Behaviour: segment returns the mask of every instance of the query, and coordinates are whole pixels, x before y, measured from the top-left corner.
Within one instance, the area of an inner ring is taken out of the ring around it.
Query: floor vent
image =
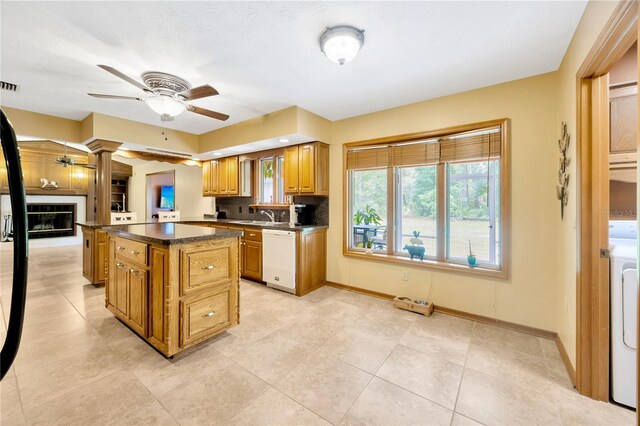
[[[0,89],[2,90],[6,90],[14,92],[17,92],[18,90],[18,86],[17,84],[9,83],[4,81],[0,81]]]

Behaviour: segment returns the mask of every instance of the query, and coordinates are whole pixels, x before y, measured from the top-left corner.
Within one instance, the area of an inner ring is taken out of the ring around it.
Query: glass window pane
[[[398,180],[396,209],[397,207],[398,226],[396,233],[397,240],[395,251],[407,254],[411,254],[410,250],[418,255],[423,250],[406,248],[406,246],[413,246],[424,247],[424,257],[436,257],[437,253],[437,166],[422,166],[420,167],[410,167],[397,169]],[[416,236],[420,241],[414,239],[414,232],[420,235]]]
[[[500,191],[499,160],[447,165],[447,191],[448,197],[447,214],[447,228],[448,232],[447,251],[447,258],[465,261],[470,249],[476,257],[478,263],[500,265],[500,237],[499,233],[500,217],[500,204],[499,195]]]
[[[261,202],[266,203],[274,203],[274,162],[272,158],[267,159],[262,159],[260,162],[261,190],[260,192]]]
[[[364,248],[371,248],[375,251],[387,251],[386,239],[387,219],[387,169],[379,170],[356,170],[351,172],[351,190],[352,198],[351,203],[352,209],[351,213],[352,221],[351,247]]]

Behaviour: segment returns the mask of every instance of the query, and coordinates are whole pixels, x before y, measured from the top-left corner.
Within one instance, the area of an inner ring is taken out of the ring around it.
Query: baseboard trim
[[[561,339],[558,334],[555,339],[555,342],[559,352],[562,360],[568,373],[570,380],[573,386],[576,387],[576,372],[571,362],[567,352]]]
[[[366,289],[355,287],[350,286],[334,282],[328,281],[325,284],[331,287],[358,293],[372,296],[388,300],[392,300],[396,297],[386,293],[378,292]]]
[[[435,304],[434,310],[441,313],[466,319],[478,322],[497,326],[552,340],[557,340],[557,333],[551,331],[545,330],[510,322],[457,310],[441,306]],[[326,285],[336,288],[390,300],[394,299],[395,296],[384,293],[346,285],[334,282],[327,281]]]
[[[551,331],[528,326],[506,321],[484,316],[435,305],[434,310],[438,312],[487,324],[494,325],[504,328],[552,340],[556,340],[557,333]]]

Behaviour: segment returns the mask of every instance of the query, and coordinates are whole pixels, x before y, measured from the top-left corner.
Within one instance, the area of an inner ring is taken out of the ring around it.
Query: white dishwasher
[[[294,231],[285,231],[266,229],[262,232],[263,240],[263,280],[271,287],[292,293],[295,293],[296,256],[296,243]]]

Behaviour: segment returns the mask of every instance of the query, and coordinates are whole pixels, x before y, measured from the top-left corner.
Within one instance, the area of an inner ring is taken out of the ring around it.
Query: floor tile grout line
[[[456,411],[462,385],[467,368],[467,364],[471,350],[472,343],[473,339],[473,333],[476,327],[476,323],[474,320],[472,328],[472,339],[470,339],[469,343],[465,357],[465,360],[463,364],[463,368],[458,389],[456,394],[456,398],[453,407],[453,412],[450,424],[453,422],[453,418]]]
[[[349,406],[340,419],[336,424],[339,425],[357,401],[367,388],[375,376],[373,375],[372,374],[367,383],[358,394],[357,396]]]

